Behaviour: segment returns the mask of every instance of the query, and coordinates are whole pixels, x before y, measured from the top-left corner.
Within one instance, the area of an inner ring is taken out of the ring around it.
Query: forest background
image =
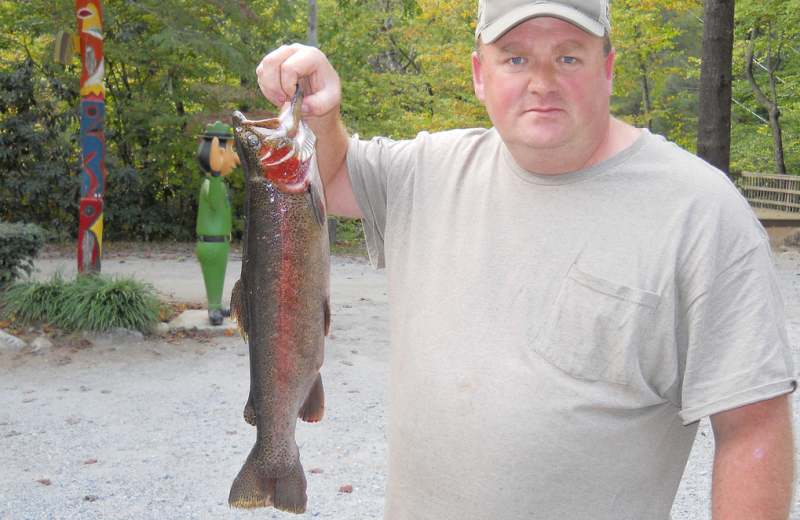
[[[229,123],[232,111],[240,110],[252,118],[268,117],[277,111],[259,92],[254,70],[263,55],[282,44],[306,41],[306,0],[105,0],[103,5],[106,105],[106,181],[104,220],[104,240],[194,240],[200,176],[194,157],[204,125],[220,120]],[[474,97],[470,65],[477,0],[318,0],[319,46],[339,72],[343,87],[342,116],[349,131],[367,139],[378,134],[398,139],[411,138],[419,132],[491,125],[482,106]],[[79,58],[70,67],[54,63],[54,36],[60,29],[75,32],[74,0],[0,0],[0,219],[10,222],[36,222],[59,240],[77,237],[81,162],[79,119]],[[612,41],[617,53],[612,108],[614,116],[662,135],[688,150],[695,152],[703,9],[701,0],[612,0]],[[800,40],[800,0],[737,0],[736,5],[732,129],[731,171],[776,172],[800,173]],[[235,234],[240,236],[243,186],[240,170],[227,177],[234,198]]]

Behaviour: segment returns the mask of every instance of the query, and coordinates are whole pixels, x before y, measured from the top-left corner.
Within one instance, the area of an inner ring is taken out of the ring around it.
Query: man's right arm
[[[324,189],[328,214],[359,218],[363,215],[358,205],[348,172],[346,160],[349,136],[340,118],[341,86],[338,75],[323,53],[316,48],[297,44],[280,47],[266,56],[256,69],[260,88],[269,100],[279,106],[291,100],[297,85],[300,81],[306,94],[303,100],[303,118],[316,135],[317,162]]]

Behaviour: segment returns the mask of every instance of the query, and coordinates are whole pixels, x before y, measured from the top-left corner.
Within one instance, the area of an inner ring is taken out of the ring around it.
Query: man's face
[[[517,161],[531,154],[546,151],[565,153],[567,157],[594,152],[606,136],[609,123],[609,101],[612,85],[613,50],[608,57],[604,56],[602,39],[594,36],[565,21],[549,17],[537,17],[519,24],[493,43],[484,46],[482,59],[473,53],[473,76],[476,95],[486,106],[489,117]],[[543,171],[537,173],[564,173]]]

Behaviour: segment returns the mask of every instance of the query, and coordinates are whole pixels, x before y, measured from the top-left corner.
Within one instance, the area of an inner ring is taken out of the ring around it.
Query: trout
[[[300,514],[307,508],[306,481],[294,436],[297,417],[310,423],[322,420],[324,408],[324,393],[319,370],[323,363],[324,340],[330,324],[329,291],[330,254],[324,199],[314,152],[315,135],[301,120],[302,90],[298,84],[294,98],[277,118],[251,121],[238,111],[233,114],[235,144],[244,171],[245,187],[243,255],[241,277],[232,290],[231,313],[243,337],[249,344],[251,385],[249,398],[244,410],[245,421],[257,428],[256,442],[230,489],[229,506],[241,508],[272,507]]]

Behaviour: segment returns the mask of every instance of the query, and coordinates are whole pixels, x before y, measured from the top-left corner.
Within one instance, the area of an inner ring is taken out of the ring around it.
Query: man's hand
[[[338,75],[326,57],[318,48],[298,44],[283,46],[268,54],[256,68],[259,85],[264,95],[273,103],[280,106],[292,99],[297,85],[300,81],[305,94],[302,109],[303,119],[316,135],[317,163],[324,190],[328,214],[352,217],[363,217],[355,196],[349,177],[345,160],[348,147],[348,133],[340,119],[339,110],[341,102],[341,85]]]
[[[337,111],[341,102],[341,85],[338,75],[324,54],[318,48],[297,44],[282,46],[264,57],[256,69],[259,85],[262,92],[272,103],[281,106],[292,99],[297,84],[302,78],[305,95],[303,102],[303,115],[319,117],[329,115],[333,110]]]
[[[784,395],[717,414],[711,417],[716,446],[712,488],[712,519],[717,520],[786,520],[790,513],[793,489],[794,463],[792,426],[788,396]]]

